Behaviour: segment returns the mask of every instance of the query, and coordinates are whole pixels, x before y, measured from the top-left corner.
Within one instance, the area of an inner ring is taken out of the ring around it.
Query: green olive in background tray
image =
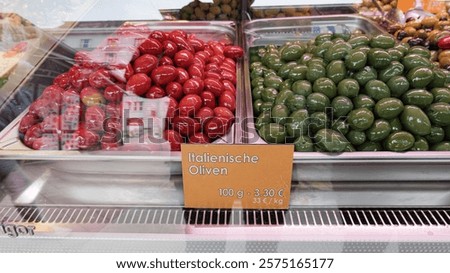
[[[399,43],[391,36],[385,34],[373,36],[358,34],[337,35],[325,32],[309,42],[293,41],[280,46],[272,45],[250,49],[251,60],[249,73],[251,82],[255,124],[258,133],[267,143],[293,143],[297,152],[328,152],[379,151],[383,150],[397,152],[434,150],[447,152],[450,148],[450,71],[436,67],[430,59],[432,55],[427,48]]]
[[[228,20],[235,21],[240,19],[241,1],[237,0],[214,0],[213,3],[204,3],[198,0],[194,0],[187,5],[181,8],[178,15],[179,19],[184,20],[210,20],[208,21],[217,20]]]
[[[303,6],[295,7],[291,6],[281,7],[274,6],[272,7],[249,7],[251,18],[255,19],[266,18],[277,18],[290,17],[311,16],[311,8],[307,6]]]

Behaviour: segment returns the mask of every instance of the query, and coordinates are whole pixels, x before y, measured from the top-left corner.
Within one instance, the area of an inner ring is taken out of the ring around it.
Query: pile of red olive
[[[80,51],[75,54],[75,64],[66,72],[61,74],[54,79],[53,84],[45,88],[41,96],[31,104],[27,113],[20,122],[19,131],[24,144],[32,149],[61,150],[81,150],[114,149],[123,145],[122,124],[122,99],[126,90],[144,98],[153,99],[168,96],[170,100],[164,137],[170,144],[171,150],[180,150],[180,143],[209,143],[226,134],[234,122],[236,103],[236,59],[243,55],[243,49],[224,41],[204,41],[182,30],[175,30],[167,32],[152,30],[145,26],[123,26],[93,51]]]

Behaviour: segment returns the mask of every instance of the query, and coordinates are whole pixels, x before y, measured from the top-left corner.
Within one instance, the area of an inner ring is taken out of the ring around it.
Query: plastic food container
[[[450,172],[448,168],[450,161],[450,152],[407,152],[403,153],[385,152],[346,152],[338,154],[311,152],[294,152],[293,181],[426,181],[441,181],[448,180]],[[270,44],[280,45],[288,41],[294,41],[298,40],[309,41],[319,34],[326,32],[349,33],[355,30],[360,30],[366,33],[374,34],[384,32],[381,28],[364,17],[353,15],[342,15],[340,16],[331,16],[271,19],[249,21],[244,27],[244,46],[247,51],[252,47]],[[254,120],[249,69],[250,62],[247,55],[244,63],[245,79],[245,90],[247,125],[243,133],[243,142],[251,144],[267,144],[258,134],[254,124]]]
[[[109,181],[119,190],[126,192],[129,185],[141,185],[152,176],[152,181],[156,181],[158,176],[162,177],[158,185],[171,176],[181,174],[181,152],[159,151],[150,151],[137,146],[125,147],[119,151],[101,151],[55,150],[56,151],[33,150],[25,146],[19,138],[18,127],[21,118],[26,112],[27,108],[40,94],[44,88],[50,84],[55,76],[66,71],[72,66],[74,51],[60,50],[75,47],[83,50],[83,45],[80,41],[88,40],[92,43],[88,47],[94,47],[116,30],[117,26],[123,23],[149,26],[151,29],[165,31],[180,29],[205,41],[213,40],[220,41],[228,41],[238,45],[238,37],[235,24],[231,22],[140,22],[105,23],[101,24],[89,23],[91,26],[81,26],[68,30],[64,40],[44,55],[32,70],[17,87],[11,89],[7,99],[1,106],[1,116],[6,119],[0,133],[0,162],[13,162],[20,165],[24,179],[32,183],[44,179],[47,185],[63,182],[57,186],[60,195],[57,200],[61,200],[70,195],[75,204],[80,197],[80,202],[87,203],[83,200],[87,195],[73,193],[74,185],[79,185],[78,191],[87,192],[94,200],[98,192],[91,190],[99,185],[94,183]],[[237,62],[237,104],[235,116],[241,116],[242,100],[242,68],[241,63]],[[234,124],[227,134],[213,144],[228,143],[234,143],[235,135],[237,131]],[[146,200],[142,194],[141,198],[124,198],[124,202],[141,204]],[[103,203],[100,198],[96,203]],[[48,187],[55,190],[54,185]],[[92,187],[87,185],[97,185]]]

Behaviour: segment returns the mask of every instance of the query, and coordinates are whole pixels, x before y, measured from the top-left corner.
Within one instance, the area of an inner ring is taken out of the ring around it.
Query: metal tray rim
[[[4,149],[0,148],[0,160],[6,159],[17,160],[89,160],[118,161],[128,160],[137,161],[142,161],[181,162],[181,153],[172,151],[67,151],[60,150],[48,151],[33,150],[25,146],[18,138],[18,132],[17,132],[21,117],[26,114],[28,107],[0,132],[0,142],[4,137],[3,143],[8,147],[11,143],[19,147],[16,149]],[[163,31],[180,28],[184,30],[203,30],[206,28],[216,31],[221,30],[225,36],[230,34],[235,44],[240,44],[241,41],[238,30],[239,26],[233,21],[194,21],[196,22],[177,20],[179,21],[160,21],[135,20],[131,21],[125,21],[122,25],[127,24],[140,25],[145,24],[151,27],[162,27]],[[236,62],[236,69],[237,81],[236,88],[237,92],[236,101],[237,105],[235,115],[239,119],[242,115],[242,105],[244,105],[243,76],[243,63],[242,58]],[[234,144],[238,138],[237,134],[240,132],[236,123],[234,123],[229,132],[223,137],[210,144],[213,145]],[[23,83],[37,71],[33,70],[33,72],[27,76]],[[43,62],[48,54],[47,54],[40,60],[38,65]],[[16,91],[22,84],[15,87]],[[74,29],[65,30],[68,33]],[[12,143],[13,140],[19,143]],[[228,141],[222,139],[229,139]]]
[[[346,152],[338,154],[314,152],[294,152],[294,164],[311,163],[340,162],[364,162],[373,161],[391,163],[428,163],[437,162],[450,163],[450,152],[442,151],[394,152],[385,151],[375,152]],[[328,16],[313,16],[280,18],[258,19],[246,23],[244,27],[244,35],[245,49],[248,50],[247,39],[247,35],[252,31],[251,27],[254,23],[263,22],[293,21],[304,20],[313,20],[338,19],[342,20],[347,19],[355,19],[362,20],[370,24],[382,33],[386,32],[369,19],[358,15],[332,15]],[[250,133],[258,138],[255,142],[249,143],[248,138],[244,136],[243,143],[261,145],[272,145],[265,142],[258,134],[254,125],[253,118],[254,120],[249,74],[249,61],[246,55],[244,62],[246,115],[248,123],[246,124],[244,134]]]

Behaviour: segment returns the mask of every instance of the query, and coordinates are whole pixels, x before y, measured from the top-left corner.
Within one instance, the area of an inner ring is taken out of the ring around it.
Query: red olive
[[[236,85],[236,74],[232,72],[226,70],[222,70],[221,73],[222,79],[224,80],[228,80],[234,85]]]
[[[203,91],[200,95],[202,99],[202,105],[210,108],[213,109],[216,107],[216,98],[214,94],[210,91]]]
[[[200,123],[196,120],[193,118],[185,116],[181,117],[179,116],[174,118],[172,123],[173,127],[174,130],[184,136],[189,136],[199,131],[200,131],[201,127]]]
[[[226,119],[219,117],[214,117],[210,119],[204,124],[203,131],[209,138],[214,139],[224,135],[228,132],[228,123],[229,123]]]
[[[139,47],[141,54],[147,54],[158,55],[162,53],[163,49],[163,47],[161,43],[157,40],[153,38],[148,38],[143,41],[143,42]]]
[[[195,117],[199,120],[202,125],[204,125],[207,120],[215,116],[213,109],[212,109],[209,107],[205,106],[201,108],[195,113]]]
[[[221,64],[222,64],[225,58],[223,55],[214,55],[210,57],[209,60],[210,63],[216,63],[220,65]]]
[[[163,53],[164,55],[169,57],[172,58],[178,50],[177,44],[175,42],[168,40],[166,40],[162,42],[163,48]]]
[[[146,93],[150,87],[151,85],[151,80],[146,74],[142,73],[137,73],[132,76],[131,76],[126,85],[126,90],[134,92],[136,95],[140,96]],[[152,70],[155,71],[156,69]]]
[[[201,132],[197,132],[193,134],[189,137],[189,143],[204,144],[210,143],[211,141],[209,137],[205,134]]]
[[[166,85],[166,89],[165,90],[168,96],[173,98],[177,100],[180,100],[184,94],[183,91],[183,87],[180,83],[176,82],[171,82]]]
[[[70,77],[68,72],[58,75],[53,81],[53,84],[58,86],[64,89],[68,88],[70,85]]]
[[[208,55],[208,59],[209,58],[214,55],[214,51],[212,49],[209,45],[205,45],[204,52]]]
[[[219,98],[219,106],[222,106],[227,108],[233,112],[235,111],[236,107],[236,99],[233,93],[229,91],[223,91]]]
[[[120,103],[110,103],[106,105],[106,110],[105,108],[106,116],[109,118],[121,118],[122,114],[122,104]]]
[[[236,62],[231,58],[227,58],[229,57],[225,58],[223,63],[226,64],[230,65],[232,67],[236,68]]]
[[[92,73],[89,77],[89,83],[92,87],[97,88],[104,88],[109,85],[113,84],[113,82],[107,70],[103,68],[100,69]]]
[[[227,63],[223,63],[220,65],[220,69],[223,70],[221,71],[226,70],[232,73],[236,73],[236,68]]]
[[[235,117],[233,113],[229,108],[221,106],[215,108],[213,109],[215,117],[220,117],[225,119],[229,121],[233,121]]]
[[[206,71],[204,77],[206,78],[210,78],[215,79],[220,81],[222,78],[220,74],[218,73],[213,72],[209,71]]]
[[[179,108],[180,116],[194,116],[194,115],[202,106],[202,101],[201,97],[195,94],[189,94],[185,96],[184,96],[179,103]]]
[[[162,43],[163,43],[163,42],[166,38],[166,36],[164,32],[157,30],[155,30],[150,33],[149,38],[152,38],[157,40]]]
[[[173,66],[169,65],[163,65],[165,66],[160,66],[153,70],[151,74],[152,79],[156,84],[161,85],[165,85],[173,81],[177,78],[178,74],[178,70]]]
[[[105,99],[112,102],[116,102],[121,101],[123,96],[124,90],[124,86],[116,85],[111,85],[107,87],[106,87],[103,94]]]
[[[217,79],[211,78],[206,78],[204,81],[206,91],[210,91],[217,97],[219,97],[222,93],[224,91],[224,87],[221,81]]]
[[[194,57],[193,53],[187,50],[184,49],[177,52],[174,57],[174,62],[176,66],[181,67],[187,68],[188,67],[193,63]]]
[[[221,72],[220,65],[221,64],[215,63],[208,63],[205,67],[205,71],[207,71],[216,73],[220,73]]]
[[[205,45],[203,41],[196,38],[188,38],[188,42],[191,46],[196,52],[199,51],[203,50]]]
[[[82,150],[86,150],[95,148],[98,144],[100,140],[100,136],[98,134],[83,127],[80,127],[74,135],[72,141],[74,141],[74,145],[78,146],[78,148]]]
[[[178,74],[177,78],[176,79],[177,82],[181,84],[184,84],[190,77],[188,72],[183,68],[177,68]]]
[[[29,147],[32,148],[33,144],[34,141],[38,138],[42,137],[43,133],[42,128],[40,123],[39,123],[30,127],[26,132],[24,138],[24,144]]]
[[[52,113],[59,113],[60,111],[60,104],[50,100],[42,98],[40,98],[36,100],[30,105],[29,112],[31,114],[33,114],[43,119],[47,116]]]
[[[195,56],[194,55],[193,64],[190,66],[195,65],[199,65],[197,66],[201,67],[202,70],[204,70],[206,65],[205,66],[205,62],[201,57]]]
[[[241,47],[232,45],[228,45],[230,46],[225,46],[224,51],[225,52],[223,52],[226,57],[235,59],[239,58],[243,56],[243,50]]]
[[[64,91],[64,89],[63,89],[57,85],[51,85],[47,87],[46,87],[43,92],[41,96],[41,98],[56,102],[56,103],[61,104],[62,94]]]
[[[44,119],[41,124],[42,132],[47,133],[54,133],[56,134],[61,131],[61,116],[56,114],[51,114],[44,118]]]
[[[118,118],[106,118],[103,124],[103,130],[106,132],[112,132],[118,134],[120,133],[121,135],[122,127],[121,120]]]
[[[189,44],[186,38],[179,34],[172,31],[173,32],[169,33],[169,39],[175,43],[177,45],[178,49],[185,50],[187,50],[191,52],[195,52],[194,51],[193,47]]]
[[[181,37],[186,38],[188,37],[187,33],[183,30],[177,29],[173,30],[169,33],[169,39],[171,35],[172,36],[177,36]]]
[[[74,65],[68,72],[69,74],[71,85],[76,88],[80,88],[80,89],[89,85],[89,83],[88,79],[93,70],[91,68],[87,68]]]
[[[85,51],[77,51],[74,56],[74,60],[76,64],[83,65],[86,63],[90,62],[89,52]]]
[[[134,61],[133,65],[133,69],[135,73],[142,73],[147,74],[149,73],[158,66],[158,59],[156,56],[149,54],[144,54],[139,57]]]
[[[166,92],[160,87],[156,86],[152,86],[147,92],[145,95],[146,98],[150,98],[152,99],[157,98],[161,98],[165,96],[166,96]]]
[[[204,81],[198,78],[190,78],[192,79],[188,79],[183,85],[183,90],[184,94],[196,94],[198,95],[203,91],[204,87]]]
[[[215,41],[211,41],[207,44],[209,44],[215,55],[222,55],[223,57],[224,53],[224,46],[221,44]]]
[[[86,129],[98,132],[103,130],[103,124],[106,119],[106,115],[102,107],[101,107],[97,105],[93,105],[95,106],[88,107],[85,112],[84,118]]]
[[[81,101],[87,106],[91,106],[95,105],[104,104],[105,100],[103,96],[99,90],[95,88],[91,87],[86,87],[81,90],[80,95]]]
[[[36,115],[28,113],[21,119],[19,126],[19,132],[24,134],[30,128],[34,125],[40,122],[40,119]]]
[[[181,144],[183,141],[183,139],[179,133],[173,130],[165,130],[164,133],[164,137],[170,144],[171,150],[174,151],[180,151],[181,149]]]
[[[100,142],[102,151],[103,150],[113,150],[118,148],[121,143],[120,138],[121,140],[120,134],[118,134],[114,132],[105,132],[102,136]]]
[[[170,122],[173,118],[174,118],[177,112],[178,108],[178,104],[177,100],[172,97],[169,97],[169,103],[167,112],[166,116]]]
[[[161,66],[165,65],[169,65],[173,66],[173,61],[170,57],[166,56],[162,56],[159,61],[159,65]]]
[[[200,66],[196,64],[191,64],[193,65],[189,66],[188,72],[191,78],[195,78],[203,79],[204,77],[204,71],[201,66]]]
[[[224,91],[230,91],[236,98],[236,88],[235,86],[231,81],[227,80],[222,80],[222,82],[224,86]]]
[[[201,58],[205,63],[209,58],[210,57],[209,54],[202,50],[203,51],[198,51],[195,53],[195,57]]]

